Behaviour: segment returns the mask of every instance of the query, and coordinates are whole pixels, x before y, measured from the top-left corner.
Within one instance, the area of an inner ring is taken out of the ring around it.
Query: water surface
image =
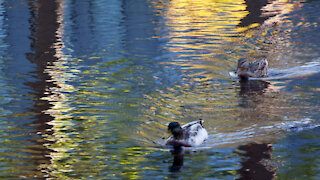
[[[320,64],[319,1],[216,1],[196,0],[192,1],[176,0],[166,1],[130,0],[58,1],[8,1],[0,2],[0,138],[1,148],[0,177],[4,179],[41,179],[45,178],[62,179],[159,179],[184,178],[241,179],[265,177],[283,179],[319,179],[319,106]],[[171,152],[169,148],[163,146],[164,140],[169,136],[166,125],[172,120],[184,124],[200,118],[205,120],[205,126],[209,133],[209,139],[200,147]],[[253,60],[263,57],[269,59],[270,77],[266,79],[257,79],[242,84],[228,73],[234,71],[240,56]]]

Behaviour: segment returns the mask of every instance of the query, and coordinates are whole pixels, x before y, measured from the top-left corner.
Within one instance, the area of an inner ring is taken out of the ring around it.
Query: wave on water
[[[309,62],[304,65],[291,68],[287,69],[276,69],[278,68],[269,69],[269,76],[265,78],[250,78],[248,79],[255,80],[272,80],[281,79],[296,78],[300,77],[309,76],[313,74],[318,73],[320,72],[320,61],[316,61],[312,62]],[[237,78],[237,74],[234,72],[229,72],[229,75],[233,78]]]
[[[305,119],[289,120],[284,119],[286,122],[281,122],[271,125],[260,126],[256,124],[249,127],[242,129],[237,130],[239,131],[233,132],[218,132],[220,133],[213,132],[209,132],[209,137],[202,145],[194,147],[189,147],[183,148],[187,151],[196,151],[214,148],[217,147],[235,147],[241,144],[256,141],[266,141],[278,138],[284,134],[292,132],[299,132],[320,127],[320,124],[309,118],[303,118]],[[153,146],[150,146],[150,148],[161,149],[167,151],[171,149],[171,147],[165,145],[165,139],[160,139],[152,142]]]
[[[284,122],[277,123],[273,125],[267,126],[259,126],[256,124],[250,127],[243,129],[238,130],[240,131],[229,133],[222,133],[210,134],[208,139],[204,146],[209,147],[220,147],[231,146],[247,142],[258,140],[264,140],[273,139],[277,136],[286,132],[298,132],[315,128],[320,127],[320,123],[317,123],[313,120],[309,118],[297,120],[292,120]]]

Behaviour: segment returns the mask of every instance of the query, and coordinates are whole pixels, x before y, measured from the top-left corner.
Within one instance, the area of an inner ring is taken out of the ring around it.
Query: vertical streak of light
[[[70,104],[69,98],[64,94],[73,92],[76,89],[71,85],[66,82],[71,81],[75,78],[75,74],[79,72],[78,71],[69,67],[68,64],[71,57],[67,53],[66,55],[64,51],[66,47],[64,42],[65,30],[64,31],[65,24],[64,19],[65,15],[66,1],[62,0],[57,0],[58,8],[56,12],[57,14],[57,22],[59,26],[56,31],[56,42],[51,46],[55,51],[55,55],[54,55],[57,60],[47,66],[44,72],[48,74],[51,78],[50,82],[53,82],[56,86],[46,89],[47,96],[43,97],[42,100],[47,100],[52,106],[48,109],[43,111],[43,113],[48,114],[53,117],[52,121],[47,123],[52,126],[53,134],[45,137],[49,141],[54,141],[54,144],[46,144],[47,148],[52,150],[48,156],[50,157],[51,163],[47,169],[49,169],[49,173],[54,177],[62,177],[53,169],[59,169],[60,172],[65,172],[70,171],[67,167],[63,167],[55,162],[60,159],[69,157],[66,152],[74,148],[75,144],[65,131],[70,129],[73,125],[69,112],[73,110]]]

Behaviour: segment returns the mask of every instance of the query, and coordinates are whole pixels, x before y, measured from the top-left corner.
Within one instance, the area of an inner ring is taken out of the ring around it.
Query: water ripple
[[[208,1],[204,0],[140,1],[89,1],[11,2],[0,3],[0,147],[1,161],[0,177],[7,179],[51,179],[77,179],[81,178],[102,179],[144,179],[151,176],[160,179],[172,178],[175,174],[167,170],[173,157],[163,145],[168,136],[167,125],[171,120],[184,124],[201,118],[205,120],[205,126],[209,133],[209,139],[200,147],[186,149],[199,152],[185,155],[185,168],[180,175],[194,179],[207,177],[236,178],[242,160],[234,151],[235,147],[255,141],[276,143],[279,139],[293,133],[316,129],[319,125],[318,102],[319,51],[318,32],[319,14],[317,2],[279,1],[260,3],[249,1]],[[237,61],[241,56],[253,60],[264,56],[270,61],[270,79],[254,79],[244,83],[230,77],[228,73],[235,70]]]

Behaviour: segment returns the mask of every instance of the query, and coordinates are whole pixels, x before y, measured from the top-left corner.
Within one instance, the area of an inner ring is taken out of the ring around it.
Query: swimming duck
[[[172,134],[173,135],[169,137],[166,142],[166,145],[171,145],[175,147],[179,147],[183,146],[185,147],[198,146],[202,144],[208,137],[208,134],[206,130],[203,126],[203,120],[198,120],[186,124],[182,126],[177,122],[170,122],[168,126],[168,132],[169,130]]]
[[[267,59],[264,58],[251,62],[248,63],[246,59],[245,58],[241,58],[238,60],[238,64],[236,72],[239,78],[242,79],[248,79],[249,77],[260,78],[267,77],[268,75],[268,63]]]

